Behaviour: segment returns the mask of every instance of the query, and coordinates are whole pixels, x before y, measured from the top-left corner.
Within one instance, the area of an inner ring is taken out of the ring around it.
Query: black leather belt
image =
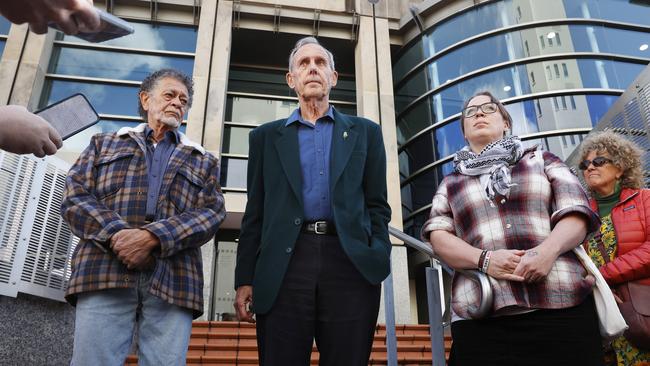
[[[313,222],[306,222],[303,226],[302,231],[308,233],[320,235],[336,235],[336,229],[334,223],[326,221],[317,221]]]

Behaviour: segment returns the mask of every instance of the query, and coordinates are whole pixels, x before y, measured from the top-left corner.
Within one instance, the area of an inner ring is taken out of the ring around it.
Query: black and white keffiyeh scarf
[[[518,162],[523,155],[524,149],[518,136],[510,136],[489,144],[478,154],[472,152],[468,145],[456,153],[454,157],[454,165],[455,171],[468,176],[479,176],[480,182],[489,200],[493,200],[497,194],[508,198],[510,187],[516,184],[511,183],[511,175],[510,166]]]

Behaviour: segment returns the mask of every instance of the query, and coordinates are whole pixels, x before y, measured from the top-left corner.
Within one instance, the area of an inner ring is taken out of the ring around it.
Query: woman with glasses
[[[488,274],[494,296],[491,314],[484,319],[471,319],[470,312],[479,305],[480,292],[475,283],[457,271],[452,283],[452,346],[449,365],[591,365],[602,365],[603,360],[597,316],[592,295],[593,277],[588,275],[572,251],[599,225],[598,217],[589,207],[587,198],[578,180],[561,160],[553,154],[533,148],[525,149],[519,138],[508,134],[513,122],[505,107],[490,92],[482,92],[466,101],[460,118],[461,130],[468,144],[454,155],[454,171],[444,178],[433,198],[430,219],[423,225],[422,238],[431,243],[435,254],[455,269],[477,269]]]
[[[590,201],[593,209],[598,212],[602,221],[599,233],[590,239],[587,244],[587,251],[612,289],[619,304],[629,299],[629,286],[642,286],[650,296],[650,236],[650,190],[640,188],[644,185],[641,158],[642,151],[630,141],[612,132],[604,132],[589,136],[581,145],[579,169],[583,172],[584,179],[593,197]],[[608,348],[606,355],[607,365],[632,366],[650,365],[650,349],[639,349],[644,346],[638,342],[636,347],[634,334],[628,333],[614,340]],[[646,337],[646,343],[650,342]]]

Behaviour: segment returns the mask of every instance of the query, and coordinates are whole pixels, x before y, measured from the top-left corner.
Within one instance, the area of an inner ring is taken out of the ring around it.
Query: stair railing
[[[430,330],[432,357],[432,366],[445,365],[444,332],[444,326],[442,316],[444,312],[444,290],[442,286],[442,270],[454,271],[436,258],[430,245],[419,240],[389,225],[389,234],[402,241],[408,246],[425,254],[430,258],[430,266],[425,269],[425,274],[427,293],[427,302]],[[384,282],[384,300],[386,323],[386,341],[388,366],[397,366],[397,344],[395,328],[395,317],[392,274]],[[493,293],[487,275],[476,270],[457,270],[477,283],[481,291],[481,298],[478,308],[469,310],[470,316],[474,319],[483,318],[490,312],[493,302]]]

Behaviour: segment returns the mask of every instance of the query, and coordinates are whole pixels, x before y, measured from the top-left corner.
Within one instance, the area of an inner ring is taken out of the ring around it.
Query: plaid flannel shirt
[[[600,221],[597,215],[590,209],[587,198],[577,178],[559,158],[551,153],[529,149],[512,168],[512,182],[517,184],[510,189],[509,198],[497,197],[494,202],[488,200],[477,176],[468,176],[455,172],[445,177],[433,198],[430,218],[422,227],[422,237],[427,242],[431,231],[442,230],[450,232],[476,248],[491,250],[506,249],[532,249],[546,239],[557,222],[570,213],[582,213],[589,222],[588,231],[592,232],[598,229]],[[554,309],[571,307],[580,304],[591,291],[591,283],[585,279],[587,273],[573,253],[569,251],[559,256],[545,280],[538,283],[524,283],[490,278],[494,294],[493,311],[495,315],[522,312],[532,309]],[[480,295],[478,285],[465,276],[456,273],[452,283],[452,308],[459,317],[469,319],[468,309],[478,307]]]
[[[74,306],[77,293],[114,288],[132,288],[136,286],[137,271],[128,270],[110,249],[110,237],[124,228],[140,228],[148,230],[160,240],[160,247],[152,253],[156,260],[149,292],[172,304],[191,309],[197,318],[203,311],[203,284],[202,261],[200,247],[214,237],[219,225],[225,217],[224,200],[219,184],[219,164],[217,159],[183,135],[173,152],[167,166],[159,195],[155,221],[145,223],[148,180],[145,154],[144,123],[135,128],[124,128],[116,133],[96,134],[69,171],[61,211],[64,219],[68,222],[73,233],[81,239],[72,256],[72,272],[65,298]]]

